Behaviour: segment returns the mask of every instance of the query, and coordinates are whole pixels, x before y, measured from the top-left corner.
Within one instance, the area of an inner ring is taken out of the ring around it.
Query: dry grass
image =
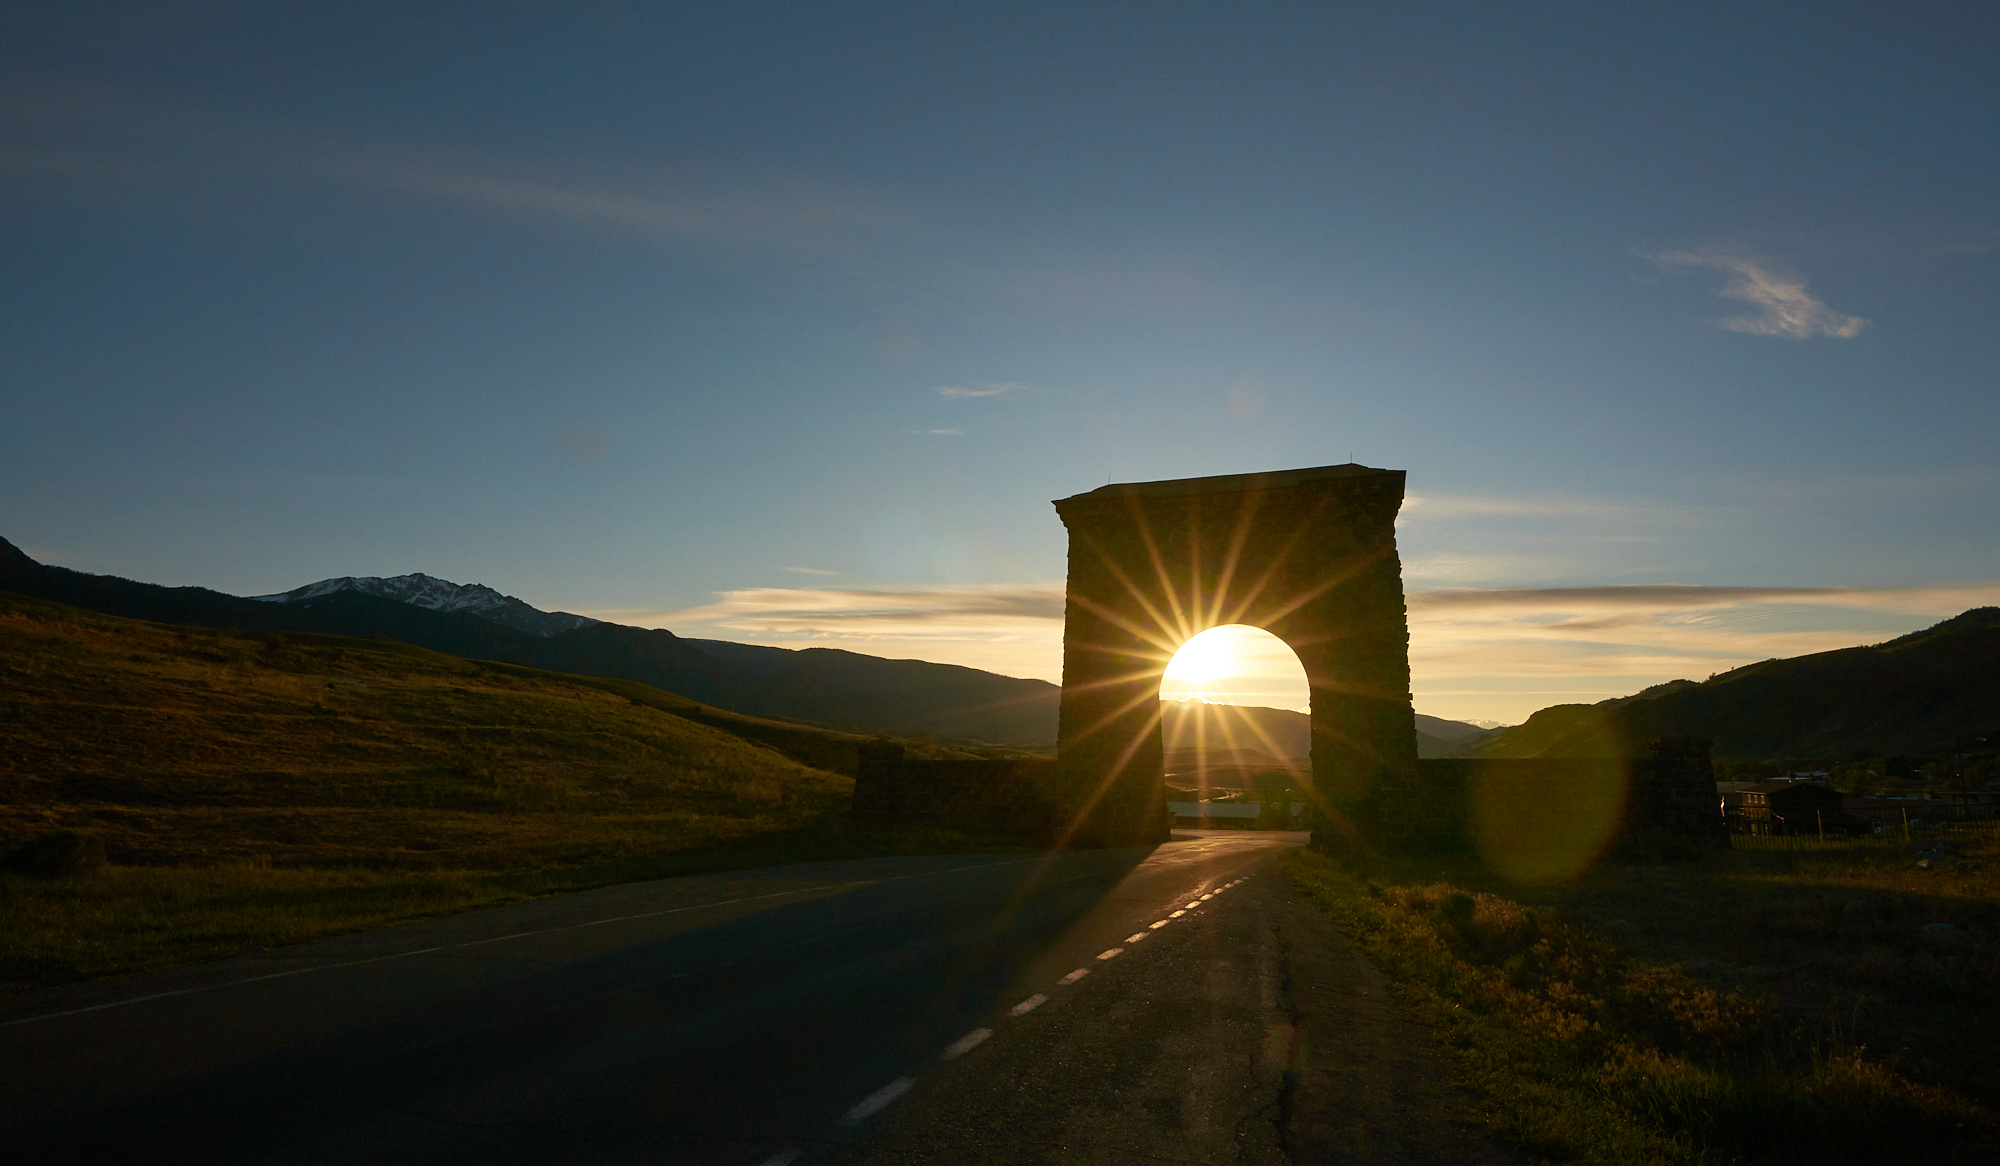
[[[2000,928],[1994,852],[1988,847],[1924,870],[1887,843],[1812,852],[1715,852],[1688,863],[1597,869],[1573,884],[1509,887],[1468,861],[1297,854],[1291,874],[1358,940],[1416,1010],[1441,1030],[1496,1135],[1545,1160],[1631,1163],[1990,1161],[2000,1146],[1991,1045],[2000,1006],[1993,993]],[[1921,929],[1938,923],[1952,928],[1943,945]]]
[[[669,694],[458,659],[397,644],[323,637],[261,638],[139,623],[0,594],[0,850],[59,829],[101,838],[113,866],[98,876],[52,882],[0,874],[0,992],[162,966],[557,890],[701,869],[846,853],[828,822],[851,794],[851,779],[800,764],[771,748],[665,710],[683,703]]]

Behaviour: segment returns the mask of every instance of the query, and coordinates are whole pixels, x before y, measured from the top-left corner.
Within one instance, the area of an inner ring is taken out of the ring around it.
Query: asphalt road
[[[1273,859],[1304,835],[1184,832],[1160,848],[1017,858],[970,856],[816,864],[601,889],[21,1000],[0,1011],[0,1139],[10,1161],[701,1163],[756,1166],[819,1162],[1283,1162],[1305,1054],[1293,984],[1299,915]]]

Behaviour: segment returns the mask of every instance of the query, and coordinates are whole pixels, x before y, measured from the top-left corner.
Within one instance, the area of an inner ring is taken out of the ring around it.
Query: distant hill
[[[1976,608],[1929,628],[1887,642],[1753,664],[1698,682],[1679,680],[1592,705],[1559,705],[1537,712],[1524,723],[1462,743],[1463,755],[1497,757],[1595,757],[1639,755],[1653,737],[1688,734],[1711,739],[1717,757],[1756,759],[1787,757],[1836,760],[1868,755],[1928,755],[1965,749],[1985,751],[2000,743],[2000,608]]]
[[[716,660],[757,680],[753,692],[737,707],[748,713],[797,717],[833,725],[877,726],[898,732],[1019,743],[1052,744],[1056,738],[1061,687],[1042,680],[1008,677],[967,667],[914,660],[894,660],[831,648],[792,649],[709,640],[686,640]]]
[[[1310,717],[1294,711],[1255,706],[1205,703],[1196,698],[1183,701],[1162,700],[1162,744],[1169,753],[1200,748],[1216,754],[1234,751],[1253,750],[1278,760],[1310,756]]]
[[[1296,711],[1254,706],[1209,704],[1193,699],[1185,701],[1162,701],[1163,744],[1170,753],[1203,745],[1211,751],[1254,750],[1281,759],[1310,757],[1310,716]],[[1475,725],[1416,713],[1418,754],[1422,758],[1455,756],[1456,744],[1483,735],[1486,731]]]
[[[1485,733],[1487,729],[1477,724],[1440,718],[1416,712],[1415,719],[1418,732],[1435,740],[1450,742],[1459,741]]]
[[[41,564],[0,538],[0,589],[110,615],[158,622],[257,632],[296,632],[385,638],[467,658],[502,661],[567,673],[631,680],[746,714],[797,720],[865,733],[941,736],[1006,744],[1049,744],[1055,740],[1059,689],[1053,684],[920,661],[893,661],[830,649],[787,650],[680,638],[667,630],[638,628],[537,609],[485,586],[456,584],[419,574],[391,577],[340,577],[264,598],[245,598],[196,587],[173,588]]]

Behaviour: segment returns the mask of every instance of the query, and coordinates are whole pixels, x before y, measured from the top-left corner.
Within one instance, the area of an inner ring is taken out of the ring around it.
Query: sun
[[[1224,628],[1214,628],[1194,636],[1183,644],[1170,661],[1165,672],[1165,679],[1196,689],[1208,687],[1235,674],[1238,662],[1234,637]]]
[[[1280,639],[1256,627],[1238,624],[1213,627],[1185,641],[1170,660],[1162,678],[1160,697],[1169,700],[1200,699],[1209,703],[1256,705],[1284,709],[1309,708],[1309,685],[1298,655]]]

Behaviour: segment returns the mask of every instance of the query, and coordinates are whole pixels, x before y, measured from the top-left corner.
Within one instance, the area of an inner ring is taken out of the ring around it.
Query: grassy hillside
[[[620,678],[756,716],[841,726],[858,733],[960,738],[977,748],[992,742],[1053,743],[1059,690],[1053,685],[929,662],[885,659],[827,649],[786,649],[683,639],[668,631],[602,623],[543,637],[469,613],[437,611],[349,589],[289,603],[262,602],[195,587],[167,587],[40,564],[0,537],[0,590],[108,615],[177,625],[228,627],[267,633],[383,637],[470,659],[509,662],[566,674]]]
[[[435,866],[440,849],[471,868],[601,858],[596,831],[544,833],[525,826],[526,817],[545,813],[655,818],[712,839],[788,825],[838,804],[849,783],[763,746],[582,681],[510,666],[490,666],[392,643],[311,636],[247,638],[144,624],[0,596],[0,699],[15,713],[0,725],[0,837],[15,842],[35,829],[85,826],[102,837],[114,861],[147,865],[258,856],[277,865],[344,864]],[[417,827],[408,810],[438,811]]]
[[[1542,710],[1521,725],[1469,742],[1461,753],[1493,757],[1597,757],[1637,755],[1655,736],[1690,735],[1712,739],[1716,756],[1742,758],[1795,757],[1842,759],[1865,755],[1921,755],[1992,748],[1977,738],[2000,738],[2000,609],[1983,607],[1887,643],[1764,662],[1717,675],[1704,682],[1677,681],[1628,697],[1591,705],[1562,705]]]
[[[312,635],[256,636],[143,623],[0,593],[0,852],[66,830],[100,842],[111,866],[97,875],[51,881],[0,874],[0,987],[31,987],[174,963],[557,890],[699,869],[849,853],[831,822],[850,797],[855,736],[726,713],[644,685],[472,661],[387,641]]]

